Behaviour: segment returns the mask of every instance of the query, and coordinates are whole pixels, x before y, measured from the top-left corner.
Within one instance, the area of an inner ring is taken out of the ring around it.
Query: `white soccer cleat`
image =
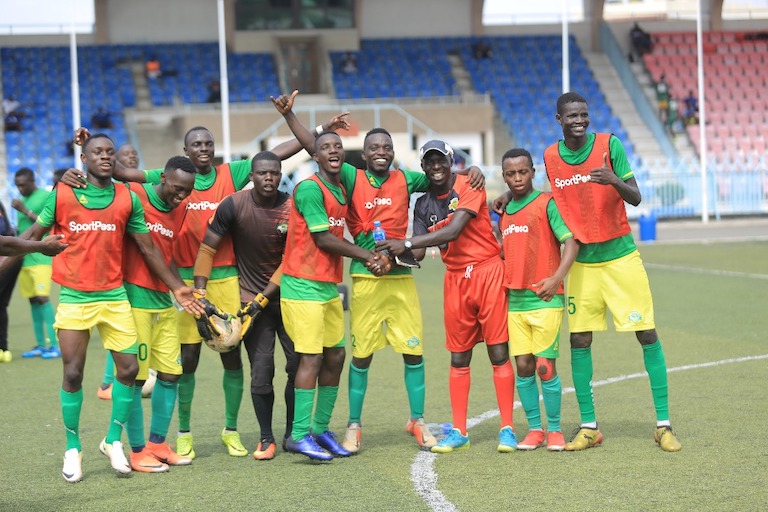
[[[82,480],[83,476],[82,469],[82,455],[75,447],[66,451],[64,455],[64,461],[62,471],[62,475],[65,480],[70,483],[76,483]]]
[[[113,469],[120,474],[126,475],[131,473],[131,468],[123,450],[123,444],[119,441],[115,441],[111,444],[107,444],[105,438],[100,444],[99,448],[102,453],[109,458]]]

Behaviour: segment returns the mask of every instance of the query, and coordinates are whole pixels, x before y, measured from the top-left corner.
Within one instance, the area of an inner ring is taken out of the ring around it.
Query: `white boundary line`
[[[421,451],[415,456],[410,470],[412,482],[417,493],[432,510],[438,512],[457,512],[459,509],[447,499],[445,495],[437,489],[438,477],[434,467],[434,463],[437,457],[435,453]],[[667,369],[668,373],[718,366],[725,364],[738,363],[759,360],[768,359],[768,353],[763,355],[749,356],[681,366]],[[601,380],[593,383],[593,387],[616,383],[648,376],[646,371],[632,374],[622,375]],[[497,408],[467,420],[467,429],[471,428],[489,419],[499,416],[499,412]],[[563,394],[575,392],[573,387],[563,388]],[[520,402],[516,400],[515,405],[516,409],[520,407]]]
[[[711,269],[695,268],[679,266],[660,264],[648,263],[644,262],[644,267],[651,269],[668,270],[682,272],[704,274],[723,276],[761,279],[768,280],[768,274],[748,273],[744,272],[730,271]]]

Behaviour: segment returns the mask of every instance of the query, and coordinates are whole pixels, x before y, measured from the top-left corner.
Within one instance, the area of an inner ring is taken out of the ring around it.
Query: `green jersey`
[[[89,292],[80,291],[70,287],[62,286],[59,299],[61,303],[88,303],[127,300],[127,295],[124,287],[120,286],[114,289]],[[86,181],[86,189],[75,189],[75,194],[80,204],[89,209],[103,209],[112,204],[115,196],[115,186],[125,186],[121,184],[114,185],[104,188],[99,188]],[[136,195],[131,192],[132,209],[131,214],[126,226],[126,232],[133,233],[149,233],[144,218],[144,212],[140,201]],[[56,210],[56,189],[48,195],[45,205],[35,222],[46,228],[50,228],[54,225]]]
[[[50,192],[42,189],[37,189],[28,196],[22,196],[21,200],[27,209],[38,215],[42,212]],[[39,253],[32,253],[24,256],[22,267],[27,267],[39,265],[51,265],[52,257]],[[18,230],[20,234],[30,227],[35,222],[23,214],[19,213],[17,217],[18,219]]]
[[[629,234],[604,242],[589,244],[581,244],[576,261],[583,263],[601,263],[614,260],[624,256],[636,250],[633,234]],[[612,167],[615,174],[623,181],[627,181],[634,176],[627,158],[623,145],[617,137],[611,136],[609,140],[609,147]],[[571,151],[565,144],[563,140],[559,140],[559,153],[564,162],[570,165],[579,165],[586,161],[592,150],[595,139],[595,133],[590,133],[587,137],[587,143],[575,151]]]

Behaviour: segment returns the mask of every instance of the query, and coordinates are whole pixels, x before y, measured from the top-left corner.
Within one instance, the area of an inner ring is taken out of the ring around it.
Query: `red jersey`
[[[343,277],[343,257],[320,250],[316,245],[308,228],[306,221],[299,211],[294,201],[291,206],[288,224],[288,234],[286,242],[283,271],[286,275],[315,281],[339,283]],[[329,232],[340,239],[343,239],[347,212],[347,204],[341,204],[333,194],[316,174],[307,179],[316,182],[322,191],[324,204],[329,220]]]
[[[395,239],[404,239],[407,231],[409,202],[408,186],[404,174],[401,170],[390,171],[388,178],[378,187],[374,186],[370,181],[364,170],[358,169],[353,192],[349,202],[351,206],[347,216],[347,226],[354,239],[362,232],[371,232],[373,228],[373,221],[379,220],[388,237]]]
[[[518,290],[525,289],[534,290],[531,285],[553,275],[559,266],[561,261],[560,244],[550,226],[547,211],[547,205],[552,196],[546,193],[541,193],[522,209],[513,214],[504,213],[500,220],[499,227],[502,233],[505,258],[504,283],[505,288]],[[563,294],[563,284],[561,280],[556,294]]]
[[[122,263],[123,252],[122,247],[128,221],[132,211],[132,201],[130,191],[121,184],[115,184],[115,197],[108,207],[100,209],[90,209],[80,204],[72,188],[68,187],[57,187],[55,218],[56,233],[64,235],[69,247],[53,259],[52,278],[54,282],[73,289],[86,292],[111,290],[123,286]]]
[[[457,239],[440,248],[443,261],[449,271],[464,271],[467,267],[484,263],[500,255],[500,247],[492,231],[485,189],[473,190],[464,179],[455,179],[452,189],[445,196],[438,196],[428,193],[417,200],[414,215],[414,234],[421,234],[428,231],[434,231],[450,223],[455,211],[464,210],[470,213],[473,217],[466,225]]]
[[[576,240],[585,244],[605,242],[628,234],[632,231],[627,219],[624,201],[614,187],[590,182],[590,173],[592,169],[600,168],[604,165],[603,154],[610,153],[609,144],[610,134],[597,133],[591,153],[585,161],[578,165],[568,165],[559,155],[559,142],[552,145],[545,150],[544,157],[546,170],[556,204],[561,215],[566,224],[572,231]]]
[[[128,187],[139,197],[144,209],[146,224],[150,232],[153,244],[160,250],[166,265],[170,265],[173,255],[174,239],[180,231],[186,214],[187,198],[180,205],[168,212],[160,211],[151,203],[144,185],[129,182]],[[157,277],[152,273],[133,239],[126,237],[124,244],[123,275],[124,281],[142,287],[162,292],[168,292],[169,288]]]
[[[174,258],[178,267],[194,267],[198,252],[209,223],[219,202],[236,191],[229,168],[229,164],[223,164],[215,167],[216,177],[213,185],[207,190],[193,190],[188,198],[186,219],[178,235],[174,249]],[[228,234],[222,240],[213,261],[213,267],[234,266],[236,262],[231,238]]]

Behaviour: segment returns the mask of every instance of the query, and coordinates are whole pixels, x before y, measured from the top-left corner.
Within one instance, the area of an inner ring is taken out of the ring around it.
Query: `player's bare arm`
[[[454,213],[450,223],[440,229],[433,232],[422,235],[418,235],[410,239],[412,245],[412,249],[424,248],[442,245],[456,240],[468,223],[474,216],[466,210],[459,209]],[[398,256],[406,251],[405,240],[390,239],[376,243],[376,251],[388,250],[393,255]]]
[[[608,153],[603,153],[603,166],[599,168],[593,169],[590,173],[591,181],[598,184],[605,185],[610,185],[615,188],[623,200],[634,206],[639,205],[642,199],[640,191],[636,181],[633,176],[626,181],[621,180],[610,168],[608,160],[609,158]]]
[[[536,289],[535,292],[538,297],[547,302],[551,301],[554,297],[561,283],[567,274],[579,251],[579,243],[572,237],[565,240],[563,244],[563,249],[560,264],[553,275],[544,279],[539,282],[532,285]]]
[[[178,274],[174,274],[164,262],[161,254],[158,248],[153,244],[149,233],[135,233],[131,232],[130,235],[136,243],[140,251],[151,271],[158,277],[170,288],[179,304],[189,313],[195,315],[200,315],[205,313],[204,305],[195,298],[193,288],[185,285]]]
[[[277,98],[270,97],[275,107],[279,113],[284,116],[286,122],[296,138],[310,155],[314,155],[314,141],[317,133],[313,133],[303,126],[296,116],[292,109],[295,99],[298,94],[298,90],[294,90],[291,95],[282,95]],[[348,130],[350,126],[347,120],[349,112],[345,112],[335,116],[328,122],[321,125],[323,131],[328,130]]]

